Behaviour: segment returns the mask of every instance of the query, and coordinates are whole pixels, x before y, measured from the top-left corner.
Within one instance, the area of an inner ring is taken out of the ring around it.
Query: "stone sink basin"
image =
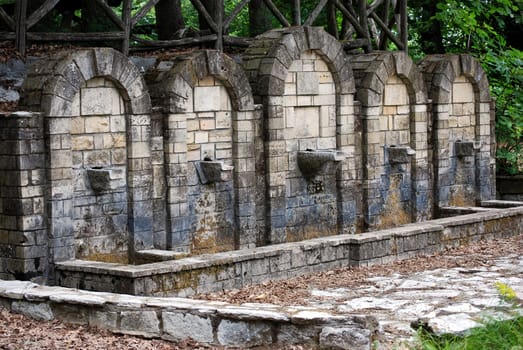
[[[325,173],[329,170],[329,166],[345,160],[347,156],[343,152],[335,150],[306,150],[304,151],[298,151],[297,158],[298,166],[305,178],[310,179],[315,176],[320,175]]]
[[[194,162],[201,184],[207,184],[224,181],[227,181],[231,179],[232,175],[233,166],[226,165],[223,161],[209,160],[205,160],[201,161]]]

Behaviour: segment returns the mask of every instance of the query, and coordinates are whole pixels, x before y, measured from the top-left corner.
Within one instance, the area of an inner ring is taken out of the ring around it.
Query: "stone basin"
[[[316,176],[324,173],[328,170],[328,166],[342,161],[346,159],[347,157],[343,152],[335,150],[306,150],[304,151],[298,151],[297,158],[299,168],[305,178],[310,179]]]
[[[194,163],[201,183],[206,184],[230,180],[232,176],[233,166],[226,165],[223,161],[209,160],[204,160],[202,161],[198,161]]]

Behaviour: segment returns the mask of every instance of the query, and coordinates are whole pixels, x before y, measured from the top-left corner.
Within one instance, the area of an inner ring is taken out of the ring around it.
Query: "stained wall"
[[[54,263],[73,259],[134,263],[146,254],[163,260],[350,233],[355,234],[427,220],[438,215],[439,208],[453,205],[470,206],[492,197],[494,167],[491,99],[488,93],[488,81],[478,62],[467,55],[429,56],[417,65],[404,53],[347,54],[340,43],[320,28],[298,27],[270,31],[256,38],[242,55],[231,56],[212,50],[201,50],[157,61],[144,73],[126,57],[111,49],[87,49],[59,53],[36,63],[27,74],[20,105],[25,111],[0,117],[0,278],[54,280]],[[276,264],[291,264],[284,259]]]

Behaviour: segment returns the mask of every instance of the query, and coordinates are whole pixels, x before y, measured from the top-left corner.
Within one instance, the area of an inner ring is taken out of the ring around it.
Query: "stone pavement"
[[[494,283],[500,282],[510,286],[516,293],[519,299],[523,299],[523,255],[513,255],[497,259],[493,266],[473,268],[457,268],[428,270],[407,275],[397,274],[385,277],[372,277],[367,282],[354,289],[337,288],[312,291],[312,296],[309,301],[309,306],[330,310],[331,313],[372,315],[377,318],[381,335],[378,344],[378,349],[387,349],[392,344],[408,344],[416,333],[410,324],[421,321],[428,325],[435,333],[461,333],[470,328],[480,325],[479,321],[486,315],[506,316],[512,306],[502,301]]]
[[[523,253],[497,258],[491,265],[474,268],[456,268],[429,270],[415,273],[372,277],[353,288],[334,288],[312,291],[306,305],[291,306],[251,303],[234,305],[223,302],[172,297],[168,298],[136,296],[86,291],[60,287],[40,286],[30,282],[0,280],[0,307],[40,320],[56,319],[108,329],[112,332],[178,341],[190,338],[203,343],[244,348],[261,345],[276,349],[282,344],[307,343],[327,349],[371,350],[408,349],[415,332],[410,323],[424,322],[437,333],[459,333],[479,325],[481,318],[491,314],[501,317],[514,316],[515,309],[509,304],[502,301],[495,286],[496,282],[504,283],[515,291],[518,298],[523,299]]]

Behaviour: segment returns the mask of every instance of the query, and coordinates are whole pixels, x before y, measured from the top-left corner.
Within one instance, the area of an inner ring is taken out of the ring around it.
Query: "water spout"
[[[224,181],[227,181],[231,179],[231,175],[234,168],[235,167],[227,165],[222,161],[204,159],[203,161],[198,161],[194,163],[199,179],[202,184],[207,184]]]
[[[458,157],[472,156],[481,149],[482,145],[482,141],[464,141],[458,140],[454,142],[455,154]]]
[[[388,153],[388,158],[390,163],[392,164],[405,163],[409,163],[410,161],[410,157],[414,156],[416,153],[416,151],[412,149],[412,148],[408,146],[403,146],[391,145],[387,147]]]
[[[123,168],[103,167],[94,167],[86,169],[88,179],[92,189],[96,193],[98,193],[116,190],[125,187],[125,172]]]
[[[335,150],[311,150],[309,149],[305,151],[298,151],[297,158],[299,168],[302,173],[306,179],[311,179],[316,176],[325,173],[329,165],[335,164],[343,160],[347,157],[343,152]]]

